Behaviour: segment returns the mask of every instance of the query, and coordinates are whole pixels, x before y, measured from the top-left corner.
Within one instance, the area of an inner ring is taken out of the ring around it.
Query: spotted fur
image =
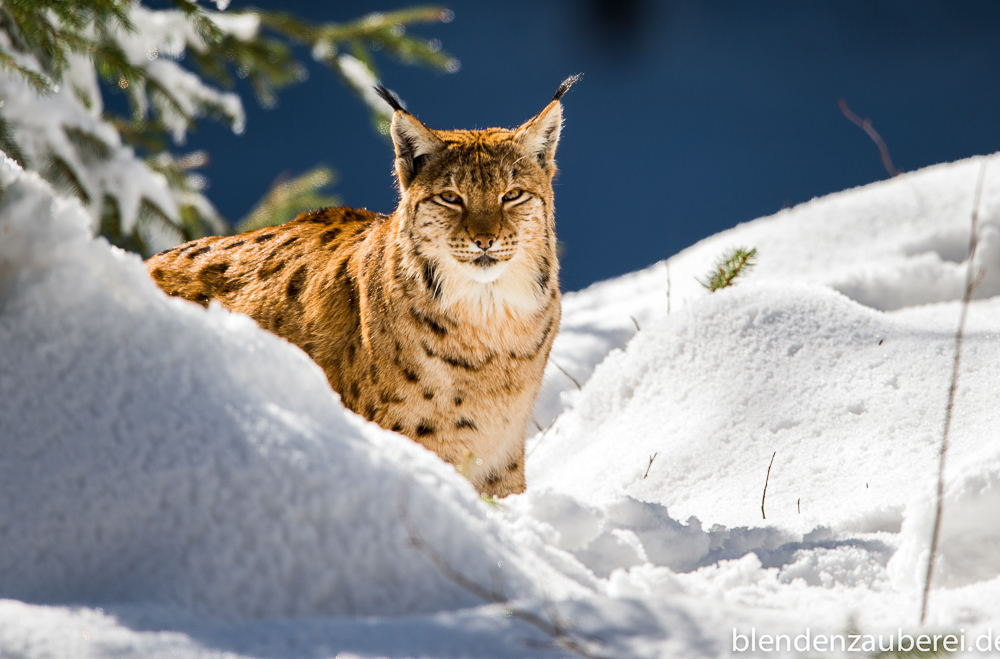
[[[385,90],[396,106],[392,128],[401,201],[391,216],[343,207],[310,211],[285,224],[237,236],[203,238],[150,258],[146,268],[163,291],[206,306],[211,299],[254,318],[261,326],[300,346],[320,365],[347,407],[384,427],[402,433],[434,451],[468,477],[482,494],[499,496],[524,491],[524,433],[561,315],[552,185],[561,120],[560,99],[571,79],[541,113],[514,130],[437,131],[425,127]]]

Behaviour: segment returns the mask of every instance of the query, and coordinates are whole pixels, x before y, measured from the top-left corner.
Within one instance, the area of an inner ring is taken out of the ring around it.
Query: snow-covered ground
[[[947,471],[940,553],[926,628],[919,625],[920,594],[933,517],[937,462],[967,263],[974,189],[984,158],[942,165],[817,200],[714,236],[653,267],[565,296],[563,324],[534,417],[542,431],[529,440],[528,491],[494,506],[479,500],[467,482],[427,451],[346,411],[306,355],[240,316],[167,298],[150,282],[139,260],[90,237],[87,213],[5,159],[0,169],[0,599],[0,657],[341,657],[554,657],[572,655],[551,634],[599,657],[827,656],[828,635],[857,635],[853,656],[872,656],[900,635],[955,634],[955,647],[1000,645],[1000,157],[985,170],[976,268],[983,273],[968,319]],[[733,246],[757,247],[760,265],[733,288],[709,295],[696,281]]]

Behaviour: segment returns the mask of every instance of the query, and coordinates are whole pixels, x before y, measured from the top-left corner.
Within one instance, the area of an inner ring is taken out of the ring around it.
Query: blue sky
[[[843,97],[861,117],[870,117],[888,145],[895,165],[907,171],[1000,148],[1000,5],[987,2],[922,2],[877,0],[846,2],[685,2],[514,0],[445,3],[456,12],[454,22],[416,27],[413,32],[438,39],[463,65],[456,74],[439,74],[382,60],[383,83],[397,91],[420,119],[435,129],[517,125],[543,108],[561,79],[581,71],[585,78],[564,99],[565,126],[558,156],[561,171],[556,184],[557,226],[565,251],[562,261],[562,288],[571,290],[654,263],[716,232],[817,196],[886,178],[875,144],[841,114],[836,102]],[[392,146],[371,129],[366,110],[327,70],[310,62],[310,80],[282,93],[279,107],[264,112],[247,93],[248,126],[242,137],[205,121],[186,146],[210,150],[210,197],[231,220],[244,215],[279,173],[296,174],[323,162],[340,173],[334,190],[349,205],[390,213],[397,200],[391,177]],[[255,6],[286,9],[315,20],[347,20],[368,12],[409,6],[399,2],[310,2],[303,0],[268,0]],[[234,0],[233,10],[250,5]]]

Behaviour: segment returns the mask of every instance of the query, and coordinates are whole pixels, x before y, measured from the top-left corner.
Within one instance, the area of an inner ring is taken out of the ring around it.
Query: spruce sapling
[[[700,284],[711,292],[733,285],[735,279],[752,269],[756,264],[757,249],[752,248],[737,247],[716,263],[714,270],[710,272],[704,281],[699,280]]]

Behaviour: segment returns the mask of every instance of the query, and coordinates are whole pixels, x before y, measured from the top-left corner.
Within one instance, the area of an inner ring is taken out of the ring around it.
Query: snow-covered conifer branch
[[[371,15],[346,24],[310,24],[286,13],[248,11],[228,14],[209,10],[192,0],[172,0],[173,9],[155,10],[127,0],[78,0],[72,4],[53,0],[8,0],[0,8],[0,149],[62,190],[80,199],[91,214],[94,227],[117,245],[149,254],[184,240],[227,231],[228,226],[204,195],[205,178],[191,171],[208,161],[172,155],[171,145],[182,144],[196,121],[204,117],[228,123],[236,134],[244,131],[245,115],[240,97],[230,90],[240,78],[248,81],[262,107],[274,106],[280,88],[305,80],[307,69],[293,58],[293,44],[309,45],[375,110],[379,101],[364,93],[376,77],[372,53],[383,50],[407,63],[452,70],[457,66],[436,41],[405,36],[405,24],[450,20],[446,9],[424,8]],[[282,191],[281,213],[305,203],[336,201],[316,192],[327,183],[316,184],[316,169],[297,182],[309,184],[289,197],[289,188],[278,186],[271,192]],[[124,92],[130,104],[129,116],[119,116],[103,108],[101,81]],[[350,48],[351,55],[336,53],[339,47]],[[229,3],[219,0],[215,4],[221,11]],[[258,206],[273,208],[274,198]]]
[[[263,26],[293,41],[310,47],[314,58],[330,67],[371,109],[374,122],[381,132],[388,135],[388,123],[392,114],[386,103],[371,91],[378,80],[378,71],[374,61],[374,53],[384,51],[404,64],[421,65],[447,72],[457,71],[460,65],[459,61],[442,50],[439,40],[411,36],[406,34],[407,25],[431,22],[449,23],[453,17],[452,11],[439,7],[420,7],[382,13],[373,13],[347,23],[333,23],[311,24],[284,12],[269,12],[260,14]]]

